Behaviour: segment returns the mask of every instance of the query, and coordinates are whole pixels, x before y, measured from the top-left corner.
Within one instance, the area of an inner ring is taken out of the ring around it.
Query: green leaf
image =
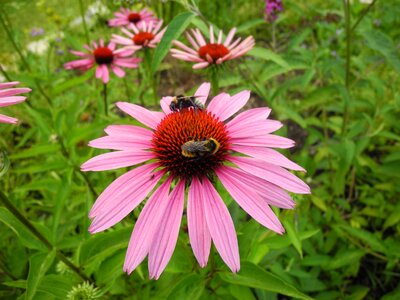
[[[277,293],[288,296],[300,299],[313,299],[297,290],[297,288],[283,280],[276,275],[261,268],[251,263],[247,262],[243,262],[241,268],[240,272],[236,274],[228,273],[228,272],[220,274],[221,278],[225,281],[232,284],[236,284],[245,286],[264,290]]]
[[[259,58],[264,59],[262,60],[272,61],[287,70],[290,70],[290,65],[278,54],[268,49],[264,48],[254,47],[253,49],[248,52],[248,55]]]
[[[294,227],[294,225],[292,221],[287,218],[283,220],[283,224],[287,232],[289,238],[291,242],[299,254],[301,258],[303,257],[301,241]]]
[[[166,31],[163,36],[159,44],[155,50],[151,66],[151,74],[154,74],[158,67],[161,62],[167,54],[171,46],[173,40],[177,39],[179,37],[189,24],[191,20],[194,16],[194,14],[190,12],[185,12],[176,16],[171,22],[168,26]]]
[[[37,145],[29,148],[29,149],[21,151],[18,153],[10,155],[11,160],[12,159],[17,159],[33,157],[43,154],[50,153],[58,152],[59,150],[59,145],[57,144],[46,144],[42,145]]]
[[[4,207],[0,207],[0,221],[9,227],[18,237],[21,243],[26,247],[31,249],[35,249],[42,250],[46,251],[47,249],[42,242],[37,239],[21,222]]]
[[[248,21],[237,27],[237,33],[245,32],[254,27],[256,27],[260,25],[266,25],[266,21],[263,19],[260,18],[256,19],[252,19]]]
[[[34,297],[37,291],[38,286],[40,283],[43,277],[53,262],[55,255],[55,249],[49,253],[38,253],[32,256],[30,260],[30,264],[28,277],[26,287],[26,295],[25,299],[30,300]]]
[[[184,300],[188,299],[193,300],[199,299],[203,292],[205,287],[205,283],[203,279],[199,275],[195,274],[190,274],[182,279],[181,281],[177,283],[175,287],[172,290],[167,299],[170,300],[180,299]]]

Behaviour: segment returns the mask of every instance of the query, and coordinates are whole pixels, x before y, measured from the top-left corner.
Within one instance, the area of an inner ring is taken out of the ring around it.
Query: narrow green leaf
[[[287,232],[289,238],[291,242],[299,254],[301,258],[303,257],[301,241],[294,227],[294,225],[292,221],[288,219],[284,219],[283,222],[283,224]]]
[[[38,253],[32,256],[30,260],[30,264],[28,277],[26,286],[26,290],[25,299],[28,300],[34,299],[34,297],[37,291],[38,286],[40,283],[43,277],[51,265],[54,259],[55,255],[55,249],[49,253]]]
[[[194,16],[194,14],[190,12],[185,12],[176,16],[171,22],[168,27],[159,44],[155,50],[151,66],[151,73],[154,74],[157,69],[159,65],[167,54],[171,46],[173,40],[177,39],[179,37],[189,24],[191,20]]]
[[[194,300],[199,299],[203,292],[205,285],[204,281],[199,275],[195,274],[190,274],[182,279],[181,281],[177,283],[168,296],[167,300],[178,300],[183,299],[181,300],[189,299]]]
[[[259,58],[264,59],[262,60],[272,61],[275,63],[288,70],[290,69],[290,65],[278,54],[268,49],[264,48],[254,47],[253,49],[248,52],[248,55]]]
[[[252,19],[249,21],[248,21],[237,27],[237,33],[245,32],[254,27],[256,27],[260,25],[266,25],[266,21],[264,19],[260,18],[256,19]]]
[[[313,299],[308,296],[304,294],[297,290],[297,288],[283,280],[278,276],[259,267],[249,262],[243,262],[241,268],[240,272],[237,274],[228,273],[228,272],[220,274],[221,278],[228,283],[241,285],[273,292],[292,297],[300,299]]]

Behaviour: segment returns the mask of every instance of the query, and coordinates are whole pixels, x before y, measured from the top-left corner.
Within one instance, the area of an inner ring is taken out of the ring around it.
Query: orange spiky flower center
[[[132,39],[135,45],[147,45],[147,43],[151,41],[155,36],[152,32],[140,32],[136,34],[135,34]]]
[[[186,179],[191,179],[193,175],[200,177],[213,175],[213,170],[224,162],[228,154],[229,146],[229,138],[226,129],[225,124],[209,111],[189,108],[168,114],[159,124],[153,135],[152,143],[153,147],[152,149],[155,153],[161,165],[175,177]],[[218,142],[219,146],[217,152],[196,153],[191,157],[185,156],[182,152],[182,145],[190,141],[202,142],[212,139]]]
[[[229,54],[229,50],[222,44],[218,44],[212,43],[214,44],[208,44],[203,46],[199,48],[198,53],[200,57],[206,60],[207,60],[207,55],[212,58],[214,62],[220,58],[224,57],[225,55]]]
[[[133,13],[135,12],[131,13],[128,16],[129,23],[130,22],[134,24],[139,23],[137,22],[141,21],[141,17],[139,13]]]
[[[96,62],[98,64],[109,64],[113,62],[114,56],[112,50],[111,50],[107,47],[98,47],[98,48],[94,50],[93,54]]]

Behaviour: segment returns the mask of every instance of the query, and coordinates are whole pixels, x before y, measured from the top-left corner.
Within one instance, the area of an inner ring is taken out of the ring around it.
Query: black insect
[[[204,106],[201,101],[196,98],[201,97],[199,96],[189,96],[180,95],[173,97],[173,98],[169,107],[170,107],[171,111],[175,112],[180,111],[183,109],[193,108],[195,110],[203,110]]]
[[[209,139],[200,140],[202,141],[191,140],[185,143],[181,146],[182,152],[183,157],[194,158],[207,157],[213,155],[219,150],[220,146],[219,142],[213,138],[207,138]]]

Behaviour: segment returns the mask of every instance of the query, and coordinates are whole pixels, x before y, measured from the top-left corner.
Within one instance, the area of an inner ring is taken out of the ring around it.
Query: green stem
[[[378,0],[373,0],[373,2],[372,3],[368,5],[368,7],[364,10],[356,21],[354,25],[351,27],[351,31],[354,32],[357,27],[362,20],[367,14],[377,1]]]
[[[87,26],[84,12],[84,8],[83,1],[81,0],[79,0],[80,10],[82,21],[83,26],[85,34],[86,42],[89,46],[90,43],[89,34]]]
[[[145,48],[144,51],[144,64],[147,80],[147,81],[151,88],[153,93],[153,95],[154,103],[157,107],[158,103],[157,86],[155,78],[156,76],[156,74],[152,74],[151,71],[151,62],[152,58],[150,52],[151,51],[147,48]]]
[[[276,26],[275,22],[272,22],[272,47],[273,51],[276,51]]]
[[[346,69],[345,76],[345,85],[347,90],[349,89],[350,81],[351,56],[351,28],[350,24],[351,20],[350,15],[350,0],[343,0],[344,8],[345,19],[346,39],[346,56],[345,71]],[[342,128],[342,135],[344,136],[347,130],[347,125],[349,118],[349,105],[348,101],[344,98],[344,108]]]
[[[6,196],[0,190],[0,200],[9,211],[35,236],[51,251],[55,248],[48,239],[43,236],[29,220],[22,215],[19,211]],[[83,280],[91,282],[91,279],[77,266],[70,261],[61,251],[56,249],[56,256],[72,270],[82,278]]]
[[[5,16],[5,12],[4,9],[0,7],[1,10],[0,15],[0,22],[4,29],[7,35],[7,36],[14,48],[20,58],[23,65],[25,69],[31,73],[31,69],[27,61],[23,55],[20,49],[16,43],[3,16],[3,13]],[[49,105],[51,108],[52,106],[52,102],[39,83],[37,79],[34,78],[34,81],[39,91],[45,99]]]
[[[107,95],[107,85],[105,82],[103,85],[103,92],[104,108],[105,115],[107,118],[108,114],[108,110]]]
[[[8,74],[0,64],[0,71],[5,78],[6,78],[8,82],[11,82],[12,80],[9,76]]]
[[[213,96],[216,96],[218,93],[219,89],[219,85],[218,70],[216,66],[212,66],[211,71],[211,83]]]

